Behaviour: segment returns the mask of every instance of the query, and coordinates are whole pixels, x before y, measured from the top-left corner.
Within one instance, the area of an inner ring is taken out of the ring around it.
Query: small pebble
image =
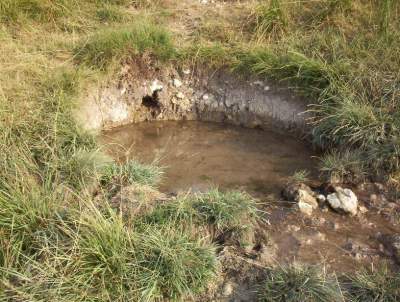
[[[326,197],[322,194],[319,194],[317,197],[317,201],[320,203],[324,203],[326,201]]]
[[[178,88],[182,86],[182,83],[179,79],[175,78],[174,80],[173,78],[173,83],[174,87]]]
[[[234,288],[233,290],[233,286],[231,282],[228,282],[224,284],[222,294],[225,297],[227,297],[232,295]]]
[[[365,206],[359,206],[359,211],[363,214],[364,214],[369,211],[368,210]]]

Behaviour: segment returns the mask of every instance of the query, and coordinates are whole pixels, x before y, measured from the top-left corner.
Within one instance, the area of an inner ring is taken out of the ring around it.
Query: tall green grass
[[[111,297],[119,298],[124,297],[140,301],[156,301],[160,299],[169,298],[176,300],[195,293],[204,288],[214,275],[216,267],[216,261],[212,247],[206,246],[199,241],[191,238],[186,234],[178,229],[165,227],[159,228],[147,227],[140,232],[127,228],[121,218],[113,214],[108,219],[95,209],[84,215],[81,221],[81,229],[78,240],[79,250],[76,274],[81,283],[87,283],[97,289],[99,293],[105,291]]]
[[[365,154],[364,154],[359,151],[352,151],[344,149],[343,151],[339,152],[334,151],[327,153],[321,158],[320,167],[319,167],[322,175],[327,181],[335,183],[351,182],[355,182],[362,181],[368,174],[368,166],[366,162]]]
[[[267,5],[267,1],[259,3],[255,10],[253,18],[255,23],[254,28],[255,36],[258,41],[262,41],[264,39],[270,34],[276,35],[281,33],[286,30],[288,23],[286,12],[284,8],[282,7],[283,1],[279,0],[271,0]]]
[[[339,302],[343,301],[343,296],[339,284],[334,276],[328,275],[325,270],[317,267],[293,265],[290,265],[285,267],[279,267],[270,271],[268,276],[259,292],[259,301],[266,302],[296,302],[300,301],[321,302]]]
[[[233,191],[222,192],[217,189],[214,189],[206,193],[199,193],[192,196],[180,196],[176,200],[158,206],[141,220],[140,224],[160,225],[171,224],[184,227],[194,233],[199,234],[207,235],[211,241],[218,241],[218,237],[223,237],[228,235],[241,243],[244,236],[247,232],[253,232],[254,225],[259,215],[256,205],[256,201],[250,196],[243,192]],[[242,242],[246,244],[249,242]]]
[[[83,41],[82,45],[75,49],[75,56],[78,62],[85,63],[91,66],[95,66],[101,69],[105,69],[109,64],[116,61],[118,62],[125,58],[148,52],[149,54],[153,55],[158,59],[163,61],[171,59],[175,56],[175,50],[169,34],[162,28],[156,25],[149,23],[140,22],[127,26],[122,26],[114,28],[110,28],[97,32],[87,40]]]
[[[383,265],[372,270],[370,269],[363,269],[351,276],[349,276],[348,289],[348,299],[352,302],[370,302],[374,301],[385,302],[390,302],[399,301],[400,297],[400,293],[399,284],[400,280],[398,274],[391,272],[387,266]]]
[[[106,188],[110,188],[116,185],[121,186],[125,186],[130,185],[135,183],[154,187],[161,181],[163,173],[162,169],[154,164],[146,165],[141,163],[136,160],[129,160],[126,162],[121,164],[119,163],[112,163],[106,166],[103,171],[100,178],[100,183]]]
[[[68,0],[58,0],[54,1],[48,0],[3,0],[0,4],[0,20],[5,21],[13,22],[20,21],[26,19],[33,19],[37,21],[44,22],[54,21],[56,19],[67,14],[70,8],[74,1]]]

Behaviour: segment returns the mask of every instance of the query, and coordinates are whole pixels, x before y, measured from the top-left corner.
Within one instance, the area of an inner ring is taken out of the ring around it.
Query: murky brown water
[[[169,192],[206,190],[213,186],[217,186],[224,189],[242,189],[258,195],[262,194],[279,192],[287,178],[297,171],[305,169],[313,170],[312,151],[302,142],[285,133],[279,133],[275,131],[264,131],[212,123],[186,121],[184,122],[163,122],[143,123],[122,127],[105,133],[103,137],[105,143],[120,145],[111,147],[115,156],[120,158],[127,157],[135,157],[144,162],[158,161],[158,164],[165,167],[165,177],[160,187],[161,191]]]

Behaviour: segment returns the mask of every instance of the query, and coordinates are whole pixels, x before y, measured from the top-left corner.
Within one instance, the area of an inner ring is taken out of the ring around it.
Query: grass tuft
[[[79,249],[76,278],[83,284],[87,283],[95,287],[100,294],[103,290],[111,297],[125,297],[139,301],[158,301],[164,299],[178,300],[202,291],[214,276],[217,264],[213,247],[205,245],[198,240],[191,237],[181,230],[166,226],[160,228],[147,226],[138,232],[125,226],[122,218],[110,212],[110,218],[106,217],[94,208],[82,217],[81,230],[79,237]]]
[[[90,66],[94,66],[103,70],[113,62],[118,62],[130,56],[142,54],[146,52],[151,54],[161,61],[165,61],[171,59],[175,56],[175,50],[168,32],[156,25],[147,22],[143,22],[121,27],[117,27],[101,30],[90,37],[74,50],[75,57],[79,63],[85,63]]]
[[[256,202],[252,197],[245,193],[234,191],[222,192],[216,189],[204,194],[200,194],[196,195],[192,204],[192,205],[200,220],[216,226],[217,230],[222,232],[231,229],[240,229],[246,226],[246,222],[249,222],[257,216]]]
[[[222,192],[216,189],[214,189],[206,193],[201,193],[190,196],[179,197],[175,200],[166,204],[161,204],[151,213],[143,218],[143,223],[159,225],[167,224],[184,225],[190,229],[197,226],[209,228],[211,239],[214,240],[221,235],[229,233],[236,236],[240,240],[246,231],[251,231],[254,223],[258,215],[258,211],[256,207],[256,202],[252,197],[245,193],[234,191]]]
[[[349,276],[350,282],[348,285],[348,293],[350,301],[355,302],[390,302],[399,301],[400,297],[400,278],[397,273],[392,273],[387,266],[382,266],[374,270],[369,270],[365,269],[358,272],[355,275]]]
[[[149,165],[142,164],[135,160],[130,160],[123,164],[115,163],[110,164],[105,167],[103,174],[101,177],[101,182],[103,186],[117,185],[124,186],[136,183],[146,185],[152,186],[156,186],[160,181],[162,177],[163,173],[161,168],[153,164]]]
[[[299,170],[301,171],[297,171],[290,177],[289,182],[292,183],[305,183],[309,181],[308,175],[309,177],[309,171],[305,170]]]
[[[317,267],[308,267],[295,265],[291,265],[286,267],[279,267],[271,270],[268,276],[259,292],[259,301],[268,302],[296,302],[300,301],[327,302],[343,301],[342,294],[338,283],[335,277],[329,276],[327,275],[326,271]]]
[[[189,235],[178,229],[174,226],[165,226],[161,229],[158,227],[148,227],[141,235],[140,240],[137,246],[137,257],[141,267],[140,271],[142,283],[141,297],[145,301],[165,298],[179,301],[183,297],[191,296],[204,290],[215,275],[217,269],[217,265],[214,248],[205,245],[201,241],[191,239]]]
[[[20,21],[26,19],[31,19],[42,22],[49,22],[54,21],[58,18],[63,16],[69,12],[69,6],[73,4],[74,1],[68,0],[2,0],[0,4],[0,20],[8,22],[15,22]]]
[[[254,13],[250,18],[255,20],[254,28],[255,36],[259,42],[268,37],[269,34],[275,35],[282,34],[286,30],[288,23],[286,12],[284,8],[282,8],[282,0],[270,0],[269,3],[263,2],[257,6]]]
[[[124,18],[124,14],[120,11],[118,7],[110,6],[105,5],[104,7],[98,9],[96,12],[97,17],[100,21],[104,23],[109,22],[121,22]]]
[[[352,182],[357,182],[364,179],[367,174],[367,168],[365,162],[365,156],[358,151],[346,150],[342,152],[337,152],[333,151],[330,153],[326,153],[321,159],[320,166],[320,170],[322,175],[327,181],[335,183]]]

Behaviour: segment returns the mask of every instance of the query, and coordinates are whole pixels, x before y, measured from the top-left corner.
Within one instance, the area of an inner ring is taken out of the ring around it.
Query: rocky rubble
[[[319,194],[313,191],[310,187],[303,183],[291,183],[283,190],[282,194],[285,199],[289,201],[294,201],[301,212],[307,215],[311,215],[315,209],[317,209],[320,205],[323,209],[327,205],[337,212],[345,214],[356,215],[359,209],[358,198],[352,190],[340,187],[335,187],[333,192],[326,196],[323,194]],[[364,207],[361,207],[364,213],[368,210]]]

